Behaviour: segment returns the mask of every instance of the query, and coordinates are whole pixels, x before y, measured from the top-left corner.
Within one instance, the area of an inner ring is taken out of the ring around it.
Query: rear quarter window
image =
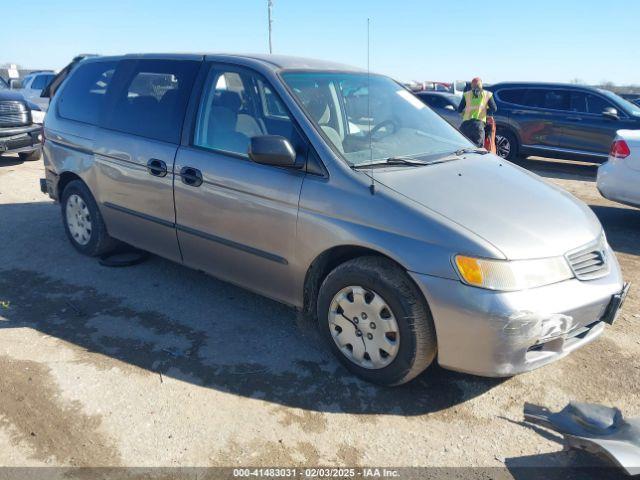
[[[519,105],[523,105],[523,103],[526,91],[525,89],[512,89],[503,89],[496,92],[498,99],[504,102]]]
[[[58,104],[58,113],[60,117],[93,125],[97,125],[105,105],[106,97],[116,66],[116,62],[91,62],[78,67],[68,79],[61,94]]]

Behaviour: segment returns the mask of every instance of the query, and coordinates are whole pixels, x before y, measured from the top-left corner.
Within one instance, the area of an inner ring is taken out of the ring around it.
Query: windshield
[[[0,90],[7,89],[8,89],[8,87],[4,80],[5,79],[0,78]]]
[[[383,161],[391,157],[436,157],[446,155],[462,148],[473,147],[466,138],[404,88],[387,77],[354,73],[298,72],[283,73],[284,79],[310,117],[345,159],[354,166]]]
[[[640,107],[618,95],[610,91],[606,90],[600,90],[600,92],[610,98],[625,110],[625,112],[637,117],[640,117]]]

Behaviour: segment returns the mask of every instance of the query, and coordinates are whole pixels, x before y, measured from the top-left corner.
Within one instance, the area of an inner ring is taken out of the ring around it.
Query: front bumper
[[[0,154],[5,153],[27,153],[35,151],[41,148],[42,132],[42,125],[33,124],[26,127],[22,127],[0,128]]]
[[[613,296],[622,292],[624,285],[615,255],[611,252],[610,257],[612,264],[608,276],[587,282],[573,279],[552,285],[518,292],[497,292],[468,286],[459,281],[412,273],[411,274],[427,299],[434,319],[438,342],[438,361],[441,367],[483,376],[503,377],[529,371],[564,357],[574,350],[588,343],[601,334],[609,315]]]

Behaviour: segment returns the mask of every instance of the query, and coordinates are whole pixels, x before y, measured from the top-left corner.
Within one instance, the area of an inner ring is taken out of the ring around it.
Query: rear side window
[[[172,143],[179,143],[182,125],[187,104],[196,74],[201,62],[181,60],[138,60],[132,68],[126,69],[126,78],[118,78],[119,87],[113,96],[105,124],[105,128]]]
[[[44,89],[53,78],[55,76],[51,74],[46,74],[44,75],[40,75],[36,76],[32,83],[30,87],[32,89]]]
[[[570,100],[569,102],[570,94],[568,91],[556,90],[549,90],[545,92],[544,103],[544,108],[555,110],[562,110],[566,111],[570,109],[569,108]]]
[[[58,105],[58,112],[61,117],[68,119],[90,124],[97,125],[106,101],[106,95],[115,70],[116,62],[92,62],[79,66],[68,79],[62,91]]]
[[[539,108],[544,108],[545,100],[545,91],[541,89],[528,89],[525,94],[523,100],[522,104],[526,106],[534,107]]]
[[[562,111],[570,111],[570,92],[565,90],[536,88],[532,89],[528,89],[525,94],[523,104],[527,106]]]
[[[523,101],[525,96],[526,89],[505,89],[498,92],[497,91],[499,100],[509,103],[519,105],[523,105]]]

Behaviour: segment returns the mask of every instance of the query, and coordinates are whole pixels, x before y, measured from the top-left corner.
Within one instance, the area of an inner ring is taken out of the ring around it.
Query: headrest
[[[328,102],[326,96],[321,93],[317,91],[313,91],[309,100],[306,105],[309,112],[313,119],[321,125],[329,123],[330,118],[330,111]]]
[[[210,119],[209,121],[214,131],[235,131],[237,119],[237,112],[233,111],[226,107],[216,106],[211,109]]]
[[[242,102],[239,93],[232,91],[225,90],[225,91],[220,92],[217,98],[214,102],[215,107],[224,107],[234,112],[239,112]]]

